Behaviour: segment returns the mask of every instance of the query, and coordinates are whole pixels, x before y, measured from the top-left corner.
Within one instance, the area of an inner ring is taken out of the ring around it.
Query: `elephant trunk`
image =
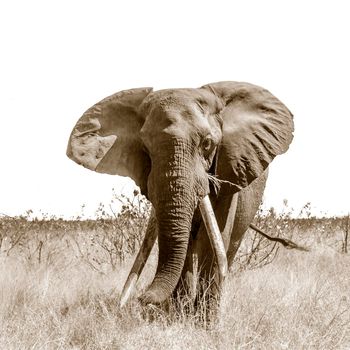
[[[174,143],[168,148],[172,149],[172,156],[160,157],[154,162],[159,166],[153,168],[149,178],[150,199],[155,209],[158,232],[159,256],[156,274],[151,285],[141,298],[141,301],[145,303],[159,304],[166,300],[171,294],[179,281],[186,257],[193,215],[198,202],[199,194],[198,188],[203,186],[198,186],[198,179],[195,174],[191,149],[189,145],[184,146],[182,143]]]
[[[176,180],[168,179],[167,188],[162,190],[163,193],[159,193],[157,203],[155,207],[158,226],[158,235],[159,253],[157,270],[153,281],[151,285],[141,298],[143,303],[159,304],[166,300],[171,294],[175,288],[179,280],[184,264],[188,247],[189,237],[193,215],[196,204],[196,197],[191,188],[191,183],[188,178],[177,178]]]

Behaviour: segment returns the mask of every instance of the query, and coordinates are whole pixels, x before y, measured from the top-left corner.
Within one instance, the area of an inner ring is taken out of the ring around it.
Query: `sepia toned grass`
[[[350,347],[350,299],[349,295],[350,281],[348,273],[350,266],[350,257],[325,249],[320,249],[309,254],[288,251],[278,257],[273,263],[256,270],[246,271],[238,276],[231,278],[226,286],[223,302],[223,313],[221,321],[225,344],[238,348],[279,349],[345,349]]]
[[[219,310],[216,320],[206,324],[198,322],[198,313],[206,313],[204,302],[196,314],[185,314],[186,303],[169,313],[143,308],[134,299],[122,310],[118,307],[119,295],[135,254],[132,250],[121,258],[117,256],[118,249],[112,250],[113,235],[118,223],[105,222],[104,230],[100,231],[94,223],[60,222],[35,222],[18,218],[14,221],[2,219],[0,262],[0,349],[242,349],[350,349],[350,255],[342,252],[344,222],[340,220],[317,220],[311,217],[303,221],[294,221],[289,217],[271,216],[258,224],[277,231],[283,228],[281,233],[312,248],[310,253],[274,248],[273,255],[259,263],[273,249],[264,241],[259,242],[260,247],[256,249],[257,239],[252,232],[248,234],[238,255],[235,267],[226,280]],[[155,249],[138,285],[138,294],[150,282],[153,276],[157,258]],[[123,233],[125,237],[133,235],[133,226],[126,226],[128,231]]]

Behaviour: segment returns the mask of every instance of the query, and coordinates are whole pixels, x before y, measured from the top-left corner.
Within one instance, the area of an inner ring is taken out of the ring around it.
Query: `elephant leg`
[[[202,310],[199,314],[203,315],[207,313],[205,321],[214,318],[216,312],[220,294],[219,280],[216,272],[215,256],[205,227],[200,217],[193,227],[192,232],[192,239],[188,250],[186,263],[183,272],[183,280],[190,281],[191,295],[195,310]],[[231,187],[227,184],[223,184],[219,196],[211,199],[213,206],[215,215],[223,240],[226,251],[229,244],[237,203],[238,195],[233,192]]]
[[[222,184],[220,191],[217,197],[212,200],[216,218],[225,246],[227,252],[228,266],[231,267],[236,253],[244,236],[258,209],[261,202],[268,174],[267,169],[260,177],[255,180],[247,187],[238,192],[234,192],[234,189],[227,183]],[[193,256],[192,260],[198,267],[198,279],[202,285],[204,285],[204,290],[207,291],[208,284],[211,284],[211,292],[216,298],[219,297],[218,283],[215,279],[217,276],[214,266],[214,255],[203,223],[201,223],[198,230],[197,234],[194,238],[191,252]],[[198,293],[203,295],[203,286],[202,291]]]
[[[255,215],[260,205],[267,177],[267,170],[263,175],[247,187],[239,192],[234,192],[233,188],[227,183],[222,184],[219,194],[211,198],[216,218],[224,243],[228,259],[228,266],[230,267],[244,235]],[[218,288],[218,284],[215,268],[215,261],[213,252],[206,229],[201,219],[200,215],[197,211],[194,216],[188,249],[185,264],[182,272],[182,276],[173,295],[177,297],[189,296],[191,300],[202,301],[208,296],[206,302],[212,304],[211,300],[214,299],[218,300],[220,292]]]
[[[241,190],[238,194],[238,200],[237,205],[232,232],[230,236],[230,242],[228,246],[227,252],[227,256],[229,269],[232,268],[233,261],[236,254],[240,246],[242,240],[246,231],[247,231],[257,212],[261,203],[263,194],[265,187],[268,173],[267,169],[260,177],[255,180],[247,187]]]

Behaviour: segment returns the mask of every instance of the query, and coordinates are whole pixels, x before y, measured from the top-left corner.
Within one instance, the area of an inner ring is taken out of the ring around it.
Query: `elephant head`
[[[200,200],[210,193],[208,173],[214,174],[217,178],[228,181],[239,191],[261,175],[275,156],[286,151],[292,139],[293,125],[292,114],[278,99],[265,89],[248,83],[230,82],[218,82],[195,89],[168,89],[153,92],[151,88],[141,88],[122,91],[104,99],[85,112],[72,131],[68,146],[67,155],[77,163],[97,172],[130,176],[140,188],[142,193],[152,202],[158,234],[159,250],[159,259],[156,274],[153,281],[143,297],[148,303],[160,303],[170,296],[179,280],[185,261],[194,213]]]

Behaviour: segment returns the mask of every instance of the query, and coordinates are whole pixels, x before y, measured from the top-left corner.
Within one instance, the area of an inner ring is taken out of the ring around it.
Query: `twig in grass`
[[[264,237],[272,241],[280,243],[286,248],[289,249],[296,249],[298,250],[307,252],[311,250],[310,249],[299,245],[288,239],[284,238],[277,237],[271,236],[267,234],[260,229],[256,226],[254,224],[250,224],[250,228],[251,228],[260,234]]]

